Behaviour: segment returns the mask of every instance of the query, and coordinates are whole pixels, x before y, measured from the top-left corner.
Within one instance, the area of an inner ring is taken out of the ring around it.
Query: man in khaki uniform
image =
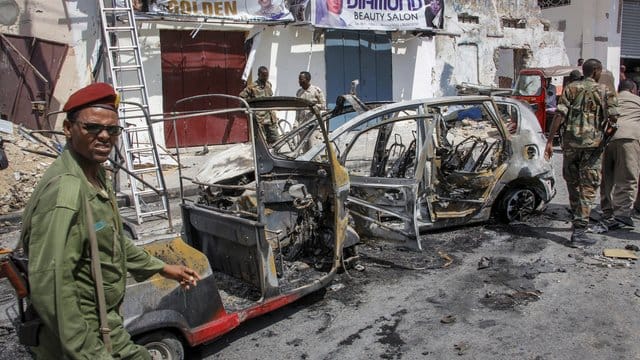
[[[250,84],[242,90],[239,96],[244,99],[250,99],[264,97],[272,97],[273,93],[272,84],[268,81],[269,73],[268,69],[264,66],[260,66],[258,69],[258,78],[254,83]],[[272,144],[278,139],[277,118],[273,112],[269,111],[256,111],[254,115],[263,131],[268,144]]]
[[[63,125],[67,143],[60,157],[53,162],[38,184],[24,212],[21,240],[29,259],[30,302],[42,321],[38,336],[39,346],[31,348],[38,359],[109,359],[113,358],[150,359],[149,353],[142,347],[134,345],[123,326],[123,319],[118,310],[124,298],[127,271],[139,282],[157,273],[180,282],[185,287],[194,285],[199,276],[195,271],[184,266],[168,265],[133,244],[132,240],[125,236],[114,193],[101,164],[106,161],[122,130],[118,123],[118,96],[110,85],[96,82],[72,94],[62,110],[68,113]],[[96,295],[96,286],[102,286],[104,291],[108,324],[113,353],[108,353],[99,331],[100,326]],[[89,237],[89,226],[96,232],[103,283],[95,285],[92,275]],[[87,224],[87,211],[92,211],[94,224]]]
[[[633,211],[633,204],[638,185],[638,174],[640,174],[640,98],[637,94],[637,86],[633,80],[625,79],[620,82],[618,89],[618,102],[619,108],[618,129],[605,149],[602,168],[603,178],[601,189],[601,206],[607,227],[611,230],[625,225],[633,227],[634,223],[631,216]]]
[[[298,81],[300,86],[295,96],[309,101],[314,104],[314,108],[320,112],[326,109],[326,102],[325,97],[323,92],[320,88],[316,86],[311,84],[311,74],[306,71],[300,72]],[[309,119],[311,114],[307,111],[297,115],[297,123],[299,124]]]

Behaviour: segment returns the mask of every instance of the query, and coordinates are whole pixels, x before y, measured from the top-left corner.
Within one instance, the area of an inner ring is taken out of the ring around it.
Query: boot
[[[612,217],[607,218],[601,222],[607,227],[607,230],[615,230],[620,228],[623,226],[615,217],[611,216]]]
[[[594,245],[597,241],[588,235],[586,233],[586,229],[584,228],[574,228],[573,232],[571,236],[570,243],[571,245],[580,246],[589,246]]]
[[[633,220],[630,216],[615,216],[615,220],[620,223],[621,223],[621,226],[635,227],[635,224]]]

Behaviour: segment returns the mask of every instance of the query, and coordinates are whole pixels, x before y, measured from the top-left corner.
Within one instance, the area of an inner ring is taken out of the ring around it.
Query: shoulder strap
[[[607,89],[601,89],[603,88],[599,89],[601,99],[602,111],[602,124],[604,127],[604,125],[608,120],[609,116],[608,111]]]
[[[111,330],[108,325],[107,318],[106,304],[104,290],[97,239],[95,231],[93,214],[88,199],[85,196],[83,206],[86,218],[91,257],[91,270],[96,292],[98,306],[100,326],[99,331],[102,336],[103,342],[107,351],[111,354],[112,350],[110,334]]]

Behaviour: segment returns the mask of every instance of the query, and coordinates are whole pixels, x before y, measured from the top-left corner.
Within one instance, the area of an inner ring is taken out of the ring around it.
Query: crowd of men
[[[588,226],[591,212],[595,204],[596,196],[599,190],[604,230],[625,229],[635,228],[633,218],[638,216],[640,201],[637,197],[640,172],[640,100],[637,83],[629,79],[621,79],[617,94],[598,83],[603,69],[601,62],[596,59],[588,59],[582,63],[583,79],[569,83],[565,88],[559,100],[545,151],[546,159],[552,158],[553,150],[553,138],[564,123],[563,145],[563,176],[567,184],[572,215],[572,232],[570,243],[577,246],[590,246],[598,241],[588,234],[594,230]]]

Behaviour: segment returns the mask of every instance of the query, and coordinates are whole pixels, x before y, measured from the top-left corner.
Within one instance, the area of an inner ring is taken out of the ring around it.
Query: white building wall
[[[617,0],[582,0],[572,1],[571,5],[549,8],[542,10],[542,17],[549,20],[553,29],[564,28],[565,43],[571,64],[576,64],[579,58],[595,58],[601,61],[606,69],[610,70],[614,74],[617,84],[619,75],[621,35],[618,31],[620,9],[619,8],[621,2]]]
[[[397,33],[392,39],[392,73],[393,89],[392,93],[393,99],[397,101],[420,98],[433,97],[435,93],[433,82],[433,70],[436,63],[435,58],[435,43],[432,38],[426,37],[418,37],[407,34]]]

